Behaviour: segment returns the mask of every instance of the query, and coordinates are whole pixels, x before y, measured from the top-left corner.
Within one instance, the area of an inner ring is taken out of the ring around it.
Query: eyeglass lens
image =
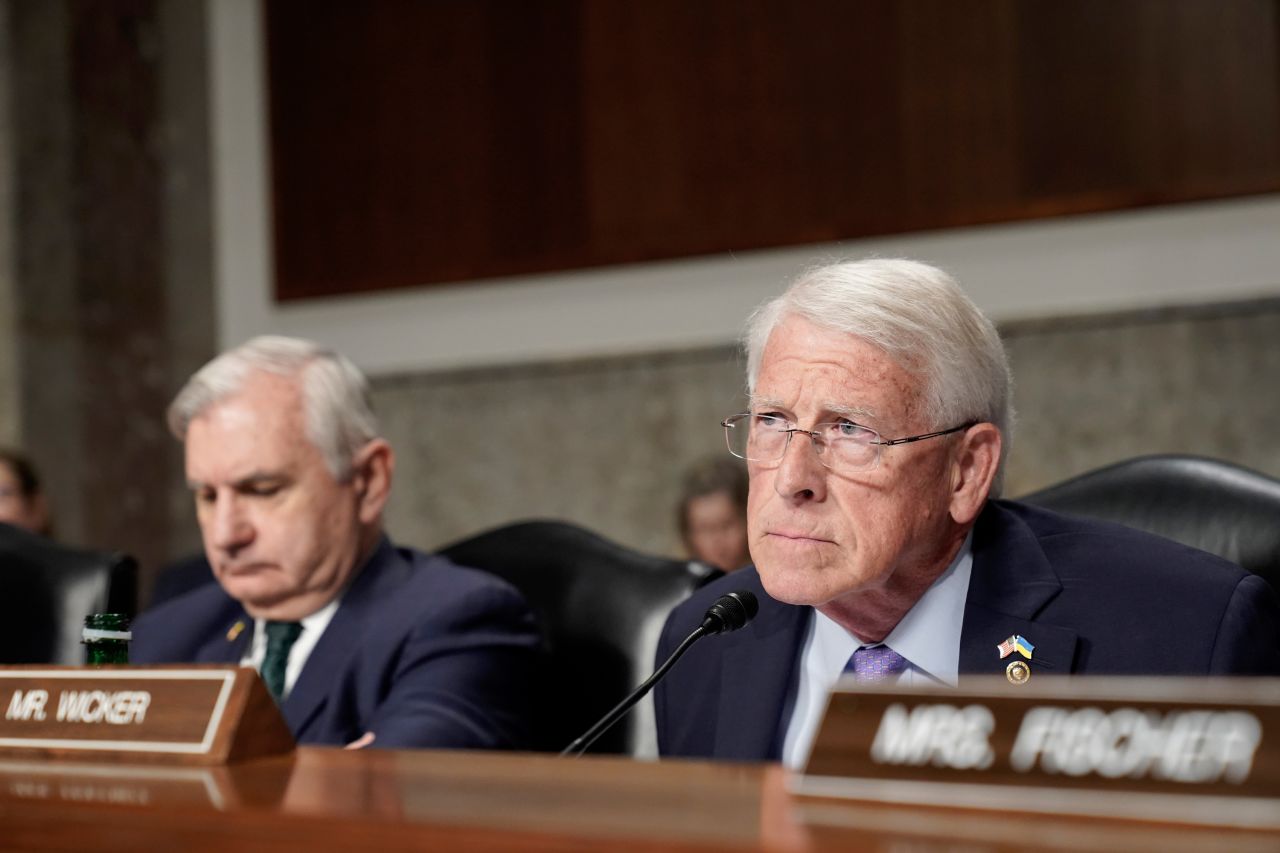
[[[767,415],[741,415],[726,420],[726,433],[730,451],[737,457],[760,462],[774,462],[782,459],[792,435],[798,432],[813,440],[816,449],[825,465],[853,469],[867,468],[875,464],[879,452],[879,433],[848,421],[818,424],[812,431],[799,430],[783,418]]]

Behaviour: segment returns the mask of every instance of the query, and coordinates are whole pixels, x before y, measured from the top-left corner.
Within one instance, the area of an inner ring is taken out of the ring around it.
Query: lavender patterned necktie
[[[846,672],[853,672],[857,681],[861,683],[879,682],[893,679],[906,669],[908,661],[886,645],[871,647],[861,647],[854,652],[846,668]]]

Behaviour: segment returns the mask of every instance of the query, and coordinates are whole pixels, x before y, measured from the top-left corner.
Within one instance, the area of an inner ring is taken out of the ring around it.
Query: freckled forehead
[[[893,420],[912,416],[919,405],[921,391],[918,379],[882,349],[854,336],[825,329],[799,316],[783,320],[770,336],[763,352],[753,400],[756,405],[768,402],[787,408],[801,405],[829,412],[866,413]]]

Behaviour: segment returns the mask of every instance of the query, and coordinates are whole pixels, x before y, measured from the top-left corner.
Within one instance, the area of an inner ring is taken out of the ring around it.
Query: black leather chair
[[[187,556],[166,565],[157,573],[146,608],[151,608],[198,588],[216,581],[206,555],[202,552]]]
[[[1228,462],[1188,455],[1150,455],[1123,461],[1082,475],[1023,497],[1024,501],[1064,513],[1115,522],[1153,533],[1219,555],[1267,579],[1272,586],[1280,591],[1280,480]]]
[[[0,524],[0,601],[3,607],[4,639],[0,641],[0,664],[57,664],[82,665],[86,659],[80,637],[86,615],[97,612],[135,612],[137,564],[128,556],[69,547],[7,524]]]
[[[454,561],[499,575],[521,590],[542,621],[548,647],[548,670],[543,674],[535,701],[538,750],[559,751],[590,727],[651,673],[659,634],[669,610],[698,587],[723,573],[704,564],[637,553],[580,527],[558,521],[528,521],[497,528],[446,547],[441,552]],[[654,756],[652,705],[644,701],[597,741],[589,752]]]

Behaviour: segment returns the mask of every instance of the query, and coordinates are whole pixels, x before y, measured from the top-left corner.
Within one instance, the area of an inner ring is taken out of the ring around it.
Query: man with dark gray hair
[[[394,462],[391,446],[379,436],[364,377],[347,358],[305,340],[259,337],[216,358],[194,375],[169,407],[169,428],[184,443],[187,479],[192,490],[206,555],[216,581],[160,605],[136,620],[131,656],[137,663],[222,662],[257,667],[299,742],[378,747],[506,748],[520,746],[526,734],[528,691],[541,643],[529,608],[514,589],[496,577],[392,544],[382,531],[382,515],[390,492]]]
[[[672,612],[657,655],[661,661],[698,625],[713,599],[729,590],[750,589],[760,600],[759,616],[745,629],[692,649],[657,689],[655,700],[661,754],[804,763],[830,687],[846,671],[856,680],[955,686],[962,674],[1000,674],[1016,686],[1035,674],[1280,674],[1280,604],[1266,582],[1217,557],[1123,527],[1069,518],[997,497],[1012,430],[1011,379],[1003,347],[995,329],[947,273],[907,260],[867,260],[822,266],[802,274],[783,295],[758,309],[747,327],[749,411],[723,421],[730,452],[745,461],[749,473],[748,538],[754,565],[710,585]]]

